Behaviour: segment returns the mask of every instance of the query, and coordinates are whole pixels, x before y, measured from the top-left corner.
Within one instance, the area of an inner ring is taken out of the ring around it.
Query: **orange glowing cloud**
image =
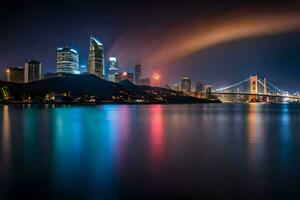
[[[203,49],[227,42],[248,38],[262,36],[291,32],[300,30],[300,13],[298,8],[286,8],[260,9],[246,9],[235,11],[204,19],[192,19],[185,23],[177,23],[174,26],[162,27],[155,29],[144,30],[144,32],[130,32],[117,39],[110,50],[110,54],[118,55],[121,62],[127,65],[131,65],[140,60],[146,66],[151,68],[154,66],[169,66],[173,63]]]
[[[154,73],[152,77],[154,80],[159,81],[161,79],[161,75],[157,73]]]

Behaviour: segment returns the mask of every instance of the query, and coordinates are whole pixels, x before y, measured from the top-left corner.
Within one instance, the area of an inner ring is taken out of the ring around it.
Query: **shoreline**
[[[115,105],[153,105],[157,104],[166,105],[170,105],[193,104],[212,104],[212,103],[216,104],[220,104],[223,102],[212,101],[210,102],[146,102],[142,103],[138,102],[84,102],[80,103],[76,102],[0,102],[0,105],[110,105],[108,104]]]

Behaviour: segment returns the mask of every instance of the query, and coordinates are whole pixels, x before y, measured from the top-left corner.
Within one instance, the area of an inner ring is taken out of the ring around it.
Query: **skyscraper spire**
[[[90,39],[90,44],[88,60],[88,73],[93,74],[94,74],[99,77],[105,79],[104,54],[103,44],[97,39],[93,36],[91,34]]]

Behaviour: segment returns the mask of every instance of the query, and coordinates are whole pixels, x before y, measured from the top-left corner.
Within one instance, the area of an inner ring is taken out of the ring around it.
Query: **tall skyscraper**
[[[77,51],[71,48],[67,47],[57,48],[57,72],[59,73],[63,73],[78,74],[79,72],[79,56]]]
[[[191,92],[191,79],[187,77],[182,77],[181,82],[181,91],[186,92]]]
[[[11,82],[24,83],[24,68],[22,67],[11,67],[6,70],[6,77],[7,81]]]
[[[24,81],[27,82],[36,81],[41,79],[41,62],[33,60],[31,60],[26,63],[25,62],[24,71]]]
[[[103,44],[100,42],[95,38],[91,36],[90,39],[90,44],[88,60],[88,73],[93,74],[94,74],[99,77],[105,79],[104,54]]]
[[[115,75],[118,74],[119,70],[119,65],[116,57],[109,57],[108,70],[108,80],[114,82],[116,82]]]
[[[139,62],[135,67],[135,84],[139,85],[140,83],[141,78],[142,74],[142,66]]]
[[[201,81],[197,81],[199,82],[196,82],[195,89],[196,92],[203,92],[205,90],[204,85]]]

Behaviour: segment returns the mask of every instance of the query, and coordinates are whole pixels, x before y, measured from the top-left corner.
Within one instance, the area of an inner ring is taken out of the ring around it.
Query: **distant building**
[[[151,85],[151,83],[150,78],[143,78],[145,79],[140,79],[139,81],[139,85]]]
[[[119,73],[119,65],[116,57],[109,57],[108,70],[108,80],[114,82],[116,82],[115,75]]]
[[[205,90],[204,85],[201,81],[197,81],[199,82],[196,82],[195,89],[196,92],[203,92]]]
[[[121,73],[119,73],[115,75],[115,78],[116,82],[119,82],[123,80],[131,80],[129,81],[134,82],[134,75],[133,73],[123,72]]]
[[[186,92],[191,92],[191,79],[187,77],[182,77],[181,82],[181,91]]]
[[[205,85],[205,92],[207,93],[211,93],[212,87],[211,85]]]
[[[142,74],[142,66],[139,62],[135,67],[135,84],[139,85],[140,83],[141,78]]]
[[[208,99],[212,98],[211,91],[212,93],[212,86],[210,85],[205,85],[205,91],[207,100]]]
[[[179,91],[179,85],[177,84],[173,84],[171,88],[172,90]]]
[[[57,48],[57,72],[59,73],[63,73],[78,74],[80,73],[79,70],[79,56],[77,51],[71,48],[67,47]]]
[[[166,84],[164,88],[172,90],[171,89],[173,88],[168,84]]]
[[[6,80],[10,82],[24,83],[24,68],[22,67],[11,67],[6,70]]]
[[[24,71],[24,82],[29,82],[36,81],[41,79],[41,62],[33,60],[31,60],[26,63],[25,62]]]
[[[90,43],[88,59],[88,73],[93,74],[101,78],[105,79],[104,55],[104,51],[103,44],[100,42],[95,38],[91,36],[90,39]]]
[[[81,65],[79,68],[80,74],[87,73],[87,66],[85,65]]]
[[[72,77],[75,75],[68,73],[57,73],[49,72],[43,75],[43,79],[49,79],[59,77]]]
[[[47,79],[59,77],[56,75],[60,73],[47,72],[47,73],[43,75],[43,79]]]

